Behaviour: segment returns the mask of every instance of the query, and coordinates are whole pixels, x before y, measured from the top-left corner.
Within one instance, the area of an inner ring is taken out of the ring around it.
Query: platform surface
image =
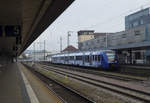
[[[18,68],[16,64],[17,63],[12,63],[10,64],[9,64],[0,68],[0,103],[30,103],[29,97],[28,97],[24,83],[22,79],[22,77]]]
[[[40,79],[36,77],[33,73],[21,64],[19,63],[13,63],[9,64],[5,65],[7,66],[0,67],[0,103],[63,103],[61,99],[56,96],[58,95],[55,94],[46,87]]]
[[[26,77],[27,78],[29,83],[31,86],[39,102],[40,103],[63,103],[63,101],[54,94],[56,93],[54,93],[47,88],[45,84],[43,84],[43,82],[38,78],[28,69],[24,66],[22,64],[18,63],[18,67],[22,70],[20,71],[23,72]],[[32,99],[33,98],[29,99],[32,100]]]

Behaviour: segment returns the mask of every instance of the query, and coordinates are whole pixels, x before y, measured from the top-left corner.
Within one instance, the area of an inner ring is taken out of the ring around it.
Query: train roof
[[[94,55],[100,54],[106,52],[115,52],[111,50],[97,50],[95,51],[84,51],[80,52],[82,51],[78,52],[68,53],[56,54],[51,57],[58,57],[69,56],[73,56],[86,55],[91,55],[89,54]]]

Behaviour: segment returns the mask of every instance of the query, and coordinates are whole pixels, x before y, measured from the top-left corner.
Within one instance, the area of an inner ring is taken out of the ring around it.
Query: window
[[[122,34],[122,38],[126,38],[126,34]]]
[[[141,25],[145,23],[144,22],[143,20],[140,20],[140,23]]]
[[[137,31],[133,31],[135,32],[135,36],[136,36],[140,35],[140,31],[138,29]]]
[[[106,40],[106,38],[104,38],[103,41],[104,43]]]
[[[98,43],[101,41],[97,40],[97,44]]]
[[[98,61],[98,55],[95,55],[95,57],[94,61]]]
[[[82,56],[76,56],[76,60],[82,60]]]
[[[61,57],[61,60],[64,60],[64,57]]]
[[[141,59],[141,57],[142,57],[140,52],[135,52],[135,59]]]
[[[98,56],[98,61],[100,61],[100,57],[102,56],[98,55],[97,58]]]
[[[89,62],[89,58],[90,60],[89,56],[85,56],[85,62]]]
[[[133,24],[131,24],[130,23],[129,28],[132,28],[133,26]]]
[[[68,61],[69,57],[66,56],[65,59],[65,61]]]
[[[74,60],[74,56],[70,56],[70,60]]]
[[[92,59],[94,62],[94,56],[93,54]]]
[[[85,35],[88,33],[86,32],[82,33]]]
[[[133,23],[133,27],[134,27],[138,26],[138,22],[137,21]]]

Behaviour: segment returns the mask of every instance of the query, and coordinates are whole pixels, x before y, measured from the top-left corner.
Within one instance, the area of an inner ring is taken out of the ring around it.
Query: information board
[[[6,36],[11,37],[16,37],[21,35],[21,26],[19,25],[8,25],[6,26],[5,27],[5,32]]]

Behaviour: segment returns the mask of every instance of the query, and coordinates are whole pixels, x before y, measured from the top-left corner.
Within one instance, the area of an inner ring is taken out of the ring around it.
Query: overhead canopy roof
[[[21,54],[37,37],[54,21],[70,4],[75,0],[1,0],[0,3],[0,53],[6,53],[9,55],[15,56]]]
[[[143,42],[135,43],[124,45],[117,46],[111,47],[109,47],[109,49],[114,50],[135,50],[146,49],[150,49],[150,41],[145,41]]]
[[[149,51],[150,47],[150,41],[145,41],[143,42],[139,42],[130,44],[122,45],[114,46],[105,48],[101,48],[98,50],[143,50],[148,49]]]

